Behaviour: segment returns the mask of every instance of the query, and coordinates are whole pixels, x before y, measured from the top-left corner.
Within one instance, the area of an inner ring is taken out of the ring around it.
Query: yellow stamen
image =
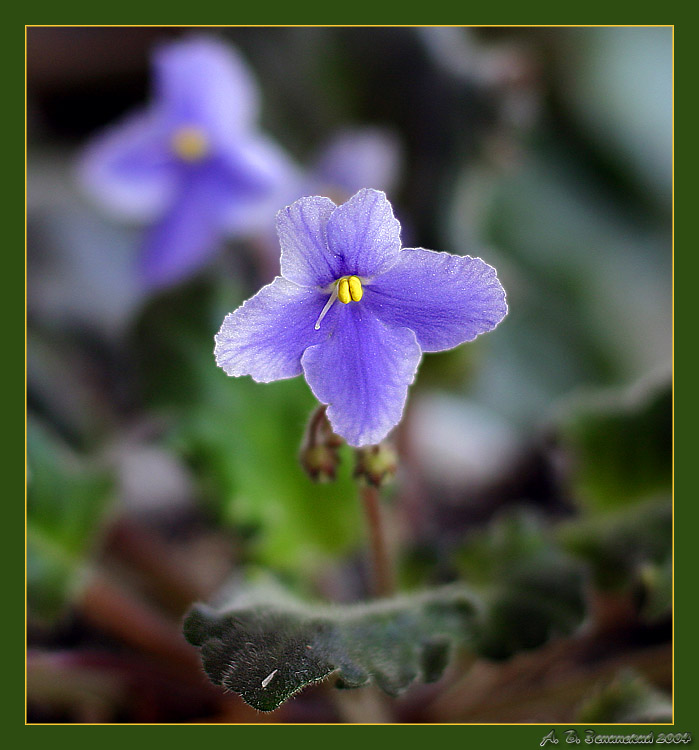
[[[351,300],[351,297],[349,283],[347,278],[341,278],[338,283],[337,292],[338,290],[338,300],[344,304],[348,304]]]
[[[358,276],[342,277],[338,282],[338,298],[342,303],[347,304],[351,301],[357,302],[361,300],[363,295],[363,290],[361,281]]]
[[[349,291],[351,298],[353,301],[357,302],[361,300],[363,295],[363,290],[361,280],[356,276],[350,276],[348,279]]]
[[[200,128],[193,126],[183,126],[174,132],[171,139],[171,147],[174,153],[182,160],[188,162],[196,162],[201,160],[209,153],[209,143],[206,135]]]
[[[335,301],[338,300],[344,304],[347,304],[352,301],[359,302],[363,296],[363,290],[361,281],[359,277],[353,275],[342,277],[334,282],[326,291],[332,290],[330,295],[315,324],[315,329],[319,331],[321,322]]]

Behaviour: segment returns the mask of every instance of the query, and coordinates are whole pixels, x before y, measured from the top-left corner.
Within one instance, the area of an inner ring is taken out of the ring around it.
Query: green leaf
[[[648,501],[642,504],[610,513],[578,519],[562,526],[559,532],[561,543],[574,555],[585,561],[590,567],[595,585],[604,590],[628,588],[637,584],[644,569],[649,565],[662,565],[671,554],[672,540],[672,502],[668,497]]]
[[[307,605],[268,584],[262,588],[240,588],[226,605],[216,608],[196,604],[185,620],[184,633],[189,642],[200,648],[205,671],[212,681],[240,694],[247,703],[262,711],[272,711],[304,687],[336,674],[338,688],[355,688],[373,682],[389,695],[397,696],[417,680],[432,681],[439,680],[454,646],[470,642],[478,609],[475,598],[465,587],[452,586],[409,597],[405,596],[363,604],[341,605]]]
[[[97,537],[111,498],[111,478],[104,471],[92,468],[45,428],[30,418],[27,425],[28,482],[27,497],[27,592],[30,614],[40,619],[50,620],[58,616],[67,602],[84,581],[88,564],[87,560]]]
[[[671,490],[672,476],[672,389],[670,381],[664,378],[660,381],[640,383],[628,391],[607,391],[582,397],[569,404],[559,418],[557,430],[561,445],[570,465],[570,482],[574,496],[584,508],[593,511],[606,511],[633,504]]]
[[[504,659],[519,651],[538,647],[555,635],[565,635],[574,631],[584,619],[585,607],[581,567],[563,551],[553,535],[539,518],[525,512],[505,514],[495,519],[485,534],[474,537],[460,552],[458,561],[461,577],[478,588],[487,604],[475,634],[475,646],[478,652],[492,659]]]
[[[640,675],[631,670],[625,670],[609,683],[601,687],[580,709],[578,719],[580,723],[662,723],[672,721],[672,702],[669,696],[661,692]]]

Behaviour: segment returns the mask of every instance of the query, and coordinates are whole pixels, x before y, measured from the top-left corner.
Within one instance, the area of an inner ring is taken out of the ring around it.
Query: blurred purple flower
[[[277,228],[282,250],[280,276],[226,318],[215,338],[216,363],[232,376],[251,375],[256,381],[267,382],[303,374],[315,396],[329,407],[327,413],[334,431],[355,447],[377,443],[400,421],[409,386],[413,380],[423,352],[447,350],[495,328],[507,312],[505,294],[494,269],[480,259],[421,249],[401,249],[400,226],[384,193],[364,188],[338,208],[328,197],[304,197],[277,213]]]
[[[328,197],[340,197],[344,201],[362,188],[368,186],[388,193],[395,185],[399,176],[401,160],[401,150],[397,138],[389,130],[373,127],[366,128],[346,129],[337,132],[323,148],[309,174],[308,181],[313,183],[313,189],[303,194],[324,194],[329,193]]]
[[[153,102],[98,137],[87,148],[79,166],[79,179],[89,195],[117,218],[151,223],[141,258],[141,270],[148,286],[166,286],[187,277],[208,260],[226,234],[246,234],[264,225],[265,217],[272,212],[291,181],[297,179],[293,166],[279,147],[254,129],[259,108],[256,87],[248,67],[231,48],[217,41],[201,37],[192,37],[157,48],[153,60],[155,84]]]

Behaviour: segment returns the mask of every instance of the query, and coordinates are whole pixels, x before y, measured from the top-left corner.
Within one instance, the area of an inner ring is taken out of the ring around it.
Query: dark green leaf
[[[570,522],[560,529],[560,540],[572,554],[582,559],[590,566],[595,584],[602,589],[614,589],[627,588],[637,583],[642,570],[648,565],[659,565],[666,561],[671,552],[672,540],[672,505],[669,497],[649,501],[643,504],[620,510],[613,514],[598,515]]]
[[[492,659],[506,658],[520,650],[538,647],[555,635],[569,634],[581,623],[585,612],[581,567],[563,552],[553,536],[537,517],[522,512],[497,518],[485,534],[474,538],[460,553],[459,562],[463,578],[478,587],[487,603],[483,617],[479,622],[475,642],[478,652]]]
[[[197,604],[185,619],[184,630],[188,642],[200,647],[205,670],[212,681],[238,693],[252,706],[263,711],[274,710],[304,687],[335,674],[340,688],[355,688],[373,682],[391,696],[399,695],[416,680],[435,681],[442,675],[453,646],[470,642],[477,614],[476,599],[463,587],[447,587],[418,595],[353,605],[305,605],[275,588],[267,586],[259,589],[246,588],[238,591],[228,604],[217,609]]]

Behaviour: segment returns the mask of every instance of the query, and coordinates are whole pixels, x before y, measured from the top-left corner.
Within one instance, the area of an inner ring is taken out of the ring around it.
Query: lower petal
[[[215,181],[206,173],[185,173],[175,199],[163,216],[147,233],[141,261],[141,272],[146,285],[151,288],[160,288],[175,284],[190,276],[209,260],[216,251],[222,238],[222,231],[220,227],[220,205]]]
[[[291,186],[298,182],[297,168],[284,151],[276,143],[263,137],[255,137],[237,143],[222,151],[215,166],[221,174],[222,189],[221,223],[227,233],[234,235],[247,234],[274,227],[274,217],[277,211],[284,203]]]
[[[381,320],[390,325],[407,327],[413,330],[423,351],[439,351],[452,348],[496,327],[507,313],[505,293],[494,269],[479,258],[420,249],[405,249],[400,254],[396,263],[384,274],[374,279],[364,287],[364,300]]]
[[[314,325],[327,296],[307,287],[303,287],[278,276],[274,281],[226,317],[215,339],[215,355],[217,364],[230,376],[251,375],[257,382],[266,382],[293,377],[302,373],[301,358],[305,349],[323,339],[326,334],[315,329]]]
[[[351,304],[337,308],[326,329],[331,333],[321,344],[309,347],[304,353],[301,361],[306,379],[314,394],[322,403],[328,404],[327,414],[334,431],[352,445],[359,446],[379,443],[400,420],[406,399],[408,387],[413,381],[421,356],[414,332],[406,328],[390,328],[377,319],[364,304]]]

